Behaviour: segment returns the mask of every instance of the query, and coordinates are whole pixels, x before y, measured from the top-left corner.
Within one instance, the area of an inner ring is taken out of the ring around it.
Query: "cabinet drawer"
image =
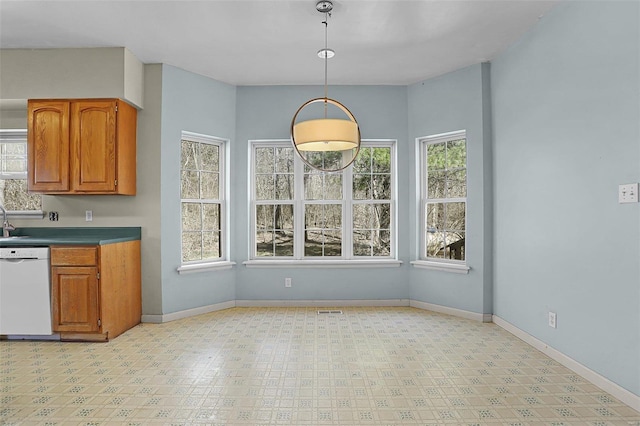
[[[76,247],[56,246],[52,246],[50,254],[51,258],[51,265],[60,266],[90,266],[97,265],[97,247]]]

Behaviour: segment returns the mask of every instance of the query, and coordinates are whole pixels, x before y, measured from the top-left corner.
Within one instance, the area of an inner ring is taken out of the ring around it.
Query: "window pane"
[[[309,152],[306,157],[308,163],[318,168],[323,168],[324,166],[324,157],[323,153],[319,152]],[[305,164],[305,170],[304,168],[305,173],[312,171],[312,168]]]
[[[462,140],[451,141],[447,142],[447,163],[446,168],[449,169],[462,168],[466,168],[466,142],[463,138]]]
[[[256,148],[256,173],[274,173],[274,148]]]
[[[390,229],[391,217],[391,204],[373,204],[374,217],[374,222],[373,229]]]
[[[428,231],[426,236],[427,238],[427,248],[426,246],[427,253],[427,257],[437,257],[444,258],[444,232],[430,232]]]
[[[324,170],[334,170],[339,169],[342,165],[343,153],[339,151],[326,151],[328,152],[323,152],[324,156]]]
[[[274,229],[274,205],[256,205],[256,225],[258,229]]]
[[[436,170],[444,170],[446,163],[446,151],[444,143],[438,143],[434,144],[427,144],[427,170],[430,172]]]
[[[194,170],[198,169],[197,159],[197,155],[198,143],[184,140],[181,143],[181,169],[186,170]]]
[[[357,174],[353,176],[353,193],[352,198],[358,200],[364,200],[371,199],[371,175],[367,174]]]
[[[276,166],[275,171],[282,173],[293,173],[293,163],[294,159],[293,152],[293,148],[276,148]]]
[[[445,197],[445,180],[446,172],[442,171],[432,171],[428,173],[427,188],[427,197],[430,199],[440,199]]]
[[[256,233],[256,255],[261,257],[274,255],[273,244],[274,240],[273,231],[263,231]]]
[[[293,218],[294,214],[292,205],[276,205],[274,209],[274,229],[283,230],[293,230]]]
[[[220,204],[203,204],[203,230],[209,230],[216,231],[220,230]]]
[[[447,172],[447,198],[462,198],[466,197],[466,169]]]
[[[274,175],[256,175],[255,179],[256,179],[255,185],[256,189],[256,200],[271,200],[275,199]]]
[[[325,189],[324,200],[338,200],[342,199],[342,174],[324,174],[325,182]]]
[[[219,148],[217,145],[205,144],[200,144],[200,148],[201,170],[215,172],[219,171]]]
[[[353,231],[353,247],[354,255],[359,256],[371,256],[373,252],[372,243],[372,231]]]
[[[388,174],[380,174],[378,175],[373,175],[371,183],[372,199],[381,200],[387,200],[391,199],[391,176]]]
[[[189,261],[202,260],[201,243],[201,232],[182,232],[182,261],[185,262]]]
[[[323,256],[323,238],[322,231],[317,231],[305,230],[305,240],[304,244],[305,248],[304,251],[304,256]]]
[[[282,200],[289,200],[293,199],[294,189],[293,179],[293,175],[278,174],[276,177],[276,184],[275,193],[276,191],[275,199]]]
[[[325,228],[335,228],[333,229],[341,228],[342,222],[342,205],[324,205],[325,224]]]
[[[322,228],[324,224],[323,219],[323,206],[321,205],[309,204],[305,206],[305,229]]]
[[[446,209],[446,217],[445,230],[465,230],[465,203],[459,202],[452,203],[447,203],[445,207]]]
[[[445,258],[459,260],[465,260],[465,243],[464,232],[446,232],[445,235],[446,246],[443,255]]]
[[[429,203],[426,208],[427,210],[427,217],[426,226],[427,232],[434,232],[437,230],[445,230],[445,216],[444,203]]]
[[[199,175],[197,171],[181,171],[181,199],[198,199],[200,192]]]
[[[310,174],[305,174],[304,180],[305,196],[305,200],[318,200],[322,199],[323,193],[323,179],[321,173],[314,173]]]
[[[0,179],[0,202],[7,211],[36,210],[42,210],[42,198],[40,194],[30,194],[27,190],[27,179],[8,179],[4,180]]]
[[[293,256],[293,230],[287,231],[279,231],[275,232],[275,248],[274,246],[276,256]]]
[[[354,173],[369,173],[371,169],[371,148],[361,148],[359,153],[354,163],[353,169]]]
[[[182,203],[182,231],[199,231],[202,229],[201,212],[201,205],[197,203]]]
[[[202,192],[200,198],[203,199],[219,199],[219,177],[218,173],[205,172],[201,172],[201,184]]]
[[[373,225],[373,210],[372,205],[368,204],[355,204],[353,207],[353,229],[371,229]]]
[[[372,173],[391,173],[391,149],[387,147],[383,148],[373,148],[372,165]]]
[[[220,232],[214,231],[207,232],[203,232],[203,258],[218,258],[221,256],[220,237]]]
[[[373,231],[373,256],[390,256],[390,249],[391,245],[390,236],[390,230],[382,230],[378,231]]]
[[[324,256],[342,256],[341,246],[342,242],[341,235],[341,231],[336,230],[334,231],[324,231],[324,244],[325,242],[324,251]]]

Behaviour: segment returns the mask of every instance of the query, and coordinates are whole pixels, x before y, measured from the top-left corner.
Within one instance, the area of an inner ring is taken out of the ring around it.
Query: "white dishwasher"
[[[0,335],[52,335],[50,268],[49,263],[49,247],[6,247],[0,249]]]

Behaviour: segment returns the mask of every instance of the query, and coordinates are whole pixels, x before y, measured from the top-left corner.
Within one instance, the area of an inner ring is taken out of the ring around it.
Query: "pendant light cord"
[[[327,119],[327,111],[328,105],[327,101],[328,97],[328,80],[327,76],[328,70],[328,21],[329,13],[325,11],[325,20],[322,22],[325,26],[325,36],[324,65],[324,96],[325,100],[324,105],[324,118]]]

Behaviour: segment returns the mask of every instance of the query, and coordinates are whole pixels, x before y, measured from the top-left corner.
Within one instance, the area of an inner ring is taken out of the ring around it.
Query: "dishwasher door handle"
[[[14,264],[26,262],[31,261],[35,261],[39,259],[31,258],[2,258],[1,257],[0,262],[5,262]]]

